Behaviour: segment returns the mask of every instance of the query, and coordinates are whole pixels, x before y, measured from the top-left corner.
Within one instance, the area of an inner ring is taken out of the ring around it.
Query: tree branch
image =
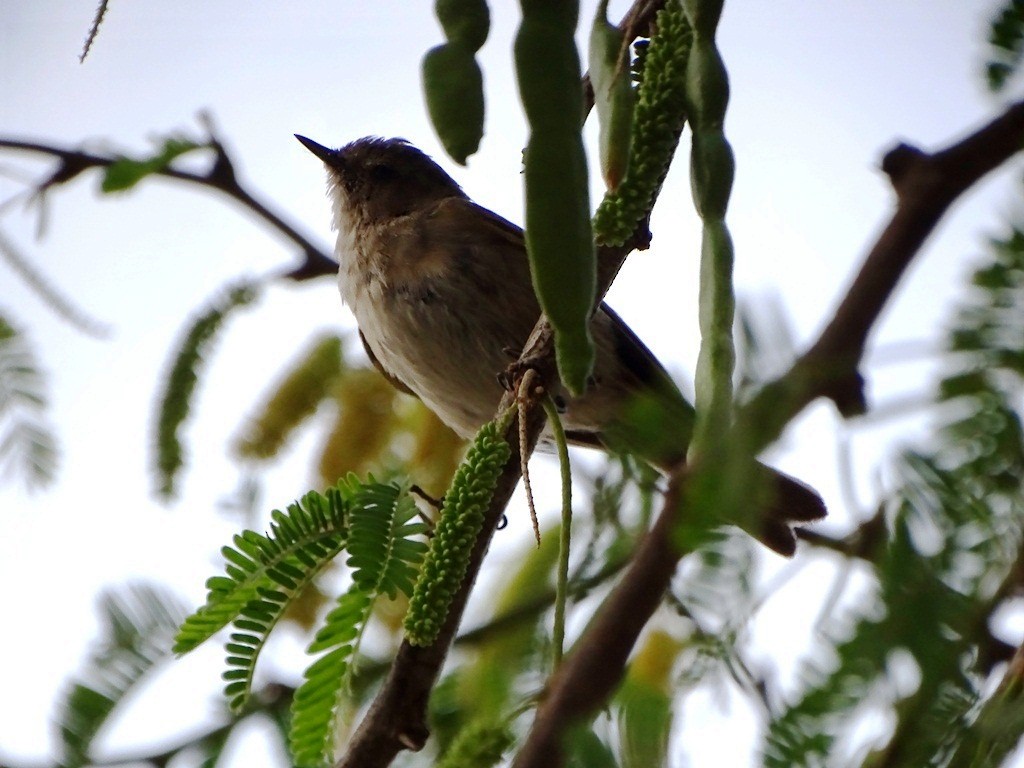
[[[232,162],[222,143],[211,135],[208,146],[216,152],[214,161],[207,173],[196,173],[177,169],[171,166],[155,171],[156,175],[215,190],[235,200],[301,248],[301,262],[295,267],[282,274],[284,278],[300,281],[337,273],[337,261],[240,184],[235,175]],[[36,194],[44,194],[52,187],[69,182],[87,170],[108,167],[122,158],[112,154],[98,154],[41,143],[0,137],[0,149],[22,151],[51,156],[59,161],[57,168],[37,187]]]
[[[896,211],[865,259],[860,270],[821,336],[784,376],[765,386],[739,413],[734,433],[747,439],[749,452],[755,455],[773,442],[785,426],[809,403],[821,395],[832,399],[844,416],[858,415],[866,410],[862,376],[858,370],[870,332],[904,272],[952,202],[986,174],[1001,165],[1020,149],[1024,140],[1024,102],[1018,102],[988,124],[951,147],[931,155],[902,143],[885,155],[881,169],[889,176],[897,196]]]
[[[724,444],[737,444],[752,456],[771,443],[804,406],[819,396],[831,397],[845,414],[863,409],[862,380],[857,370],[870,331],[901,276],[951,203],[975,182],[1015,154],[1024,142],[1024,101],[962,141],[932,156],[902,145],[888,153],[882,165],[897,192],[897,208],[821,337],[784,376],[765,387],[740,413]],[[605,703],[623,675],[629,652],[667,587],[683,552],[674,544],[683,483],[695,482],[703,468],[682,468],[672,479],[662,512],[618,585],[610,593],[550,685],[529,735],[514,764],[515,768],[557,768],[564,763],[563,739],[572,727],[587,722]]]

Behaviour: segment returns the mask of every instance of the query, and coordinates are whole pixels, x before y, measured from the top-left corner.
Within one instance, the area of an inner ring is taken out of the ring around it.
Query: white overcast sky
[[[147,451],[154,394],[184,317],[236,274],[262,274],[291,263],[294,249],[231,203],[163,181],[149,181],[129,197],[99,199],[95,176],[51,195],[48,231],[36,242],[34,217],[5,210],[0,226],[64,292],[114,329],[109,341],[87,339],[56,319],[5,265],[0,262],[0,310],[27,330],[46,372],[63,458],[57,485],[46,493],[26,494],[13,482],[0,485],[0,582],[5,586],[5,629],[0,635],[0,754],[27,759],[47,754],[52,699],[94,632],[93,599],[99,588],[135,577],[166,581],[198,604],[218,549],[237,525],[215,510],[237,478],[225,455],[225,442],[281,366],[316,330],[352,328],[330,280],[268,293],[258,308],[236,318],[215,354],[188,432],[194,464],[184,479],[183,500],[166,509],[150,497]],[[316,240],[332,243],[322,168],[291,136],[297,132],[334,146],[367,134],[404,136],[440,160],[478,201],[521,222],[520,151],[526,140],[509,59],[519,6],[509,0],[492,3],[493,31],[481,54],[489,106],[483,148],[465,170],[446,160],[427,122],[419,87],[419,58],[442,38],[430,4],[405,1],[259,3],[242,0],[113,1],[89,59],[81,66],[76,59],[94,10],[90,2],[6,0],[0,5],[0,135],[70,145],[88,141],[142,153],[149,137],[175,129],[194,130],[198,110],[212,112],[245,183]],[[891,196],[877,165],[883,152],[901,138],[935,148],[995,115],[1001,104],[983,89],[984,26],[995,2],[860,0],[844,3],[729,0],[718,37],[733,85],[726,130],[737,154],[738,172],[729,219],[737,249],[736,282],[743,295],[778,295],[791,313],[799,342],[813,338],[890,208]],[[628,262],[610,296],[613,304],[672,370],[685,378],[696,360],[696,256],[699,239],[683,164],[672,175],[653,225],[655,246]],[[1013,210],[1014,174],[1004,172],[957,205],[912,270],[873,339],[879,346],[935,340],[970,259]],[[850,523],[836,481],[835,417],[820,405],[789,433],[778,462],[820,487],[832,506],[835,527]],[[752,744],[750,712],[736,699],[724,714],[706,697],[686,705],[687,733],[727,734],[708,752],[695,737],[686,741],[694,765],[746,765]],[[920,434],[920,420],[904,420],[853,434],[858,487],[867,505],[884,445]],[[267,503],[281,506],[308,487],[309,437],[268,481]],[[800,607],[770,606],[763,629],[765,655],[792,673],[794,648],[785,636]],[[921,392],[926,365],[888,365],[869,380],[876,402]],[[212,651],[201,686],[180,685],[185,707],[198,719],[218,685]],[[817,561],[799,574],[814,598],[828,588],[829,565]],[[44,169],[33,157],[0,154],[0,168]],[[20,191],[19,184],[0,177],[0,201]],[[142,741],[151,733],[141,721],[123,738]],[[595,3],[585,2],[581,16],[589,21]],[[542,507],[555,506],[552,483]],[[612,2],[615,19],[628,4]]]

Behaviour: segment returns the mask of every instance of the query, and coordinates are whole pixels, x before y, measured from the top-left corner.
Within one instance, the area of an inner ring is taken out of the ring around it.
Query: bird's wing
[[[637,387],[654,387],[660,390],[665,387],[677,393],[678,389],[668,373],[652,352],[611,307],[603,301],[598,311],[607,317],[611,327],[616,356],[624,367],[636,380]]]
[[[361,330],[359,330],[359,337],[365,351],[370,361],[380,374],[393,386],[400,391],[413,396],[418,397],[414,391],[382,365],[372,350]]]
[[[431,220],[432,235],[439,236],[446,232],[452,240],[473,244],[484,242],[492,246],[496,242],[510,247],[509,252],[521,251],[525,260],[526,250],[523,229],[486,208],[468,199],[459,197],[450,197],[440,201],[433,207],[428,215]]]

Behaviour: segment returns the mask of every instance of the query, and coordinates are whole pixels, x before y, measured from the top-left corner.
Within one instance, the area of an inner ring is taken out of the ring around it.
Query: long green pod
[[[596,260],[590,218],[587,163],[581,135],[583,106],[580,82],[581,72],[574,36],[578,18],[578,3],[573,0],[522,0],[523,18],[515,40],[516,69],[521,99],[532,131],[525,154],[525,236],[534,288],[541,306],[555,334],[555,349],[560,377],[569,391],[576,395],[585,389],[594,364],[594,348],[588,325],[596,294]]]
[[[729,96],[728,77],[715,43],[715,33],[722,6],[721,0],[684,0],[684,8],[693,30],[693,39],[686,71],[686,101],[693,132],[691,160],[691,182],[694,204],[704,224],[701,253],[699,304],[699,324],[702,337],[696,372],[696,402],[698,415],[692,450],[710,450],[730,423],[733,397],[732,384],[735,354],[732,332],[735,304],[732,281],[733,247],[724,219],[734,176],[733,154],[722,130]]]
[[[606,187],[615,191],[626,174],[629,164],[635,93],[632,85],[628,49],[623,32],[607,20],[608,0],[603,0],[599,4],[590,32],[588,64],[599,124],[599,156]]]
[[[422,62],[423,87],[429,115],[433,126],[446,152],[459,163],[464,165],[469,155],[476,153],[483,135],[485,111],[482,72],[473,54],[485,43],[489,30],[489,10],[485,0],[438,0],[435,4],[435,11],[448,41],[428,51]]]

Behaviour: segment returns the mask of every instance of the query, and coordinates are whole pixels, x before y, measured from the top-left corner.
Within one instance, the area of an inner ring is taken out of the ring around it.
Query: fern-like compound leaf
[[[348,548],[349,556],[347,563],[353,570],[353,580],[362,589],[370,593],[382,593],[393,599],[400,592],[411,596],[418,567],[427,549],[425,543],[417,537],[426,532],[426,526],[416,518],[417,510],[412,498],[399,485],[363,485],[353,497]]]
[[[373,603],[370,595],[360,589],[359,584],[353,584],[351,588],[339,598],[337,606],[326,617],[325,624],[317,634],[309,648],[310,653],[327,651],[304,672],[305,680],[296,692],[292,705],[292,719],[289,740],[294,763],[302,768],[314,768],[331,764],[333,757],[334,723],[338,706],[341,702],[357,639],[370,614]]]
[[[1024,51],[1024,3],[1019,0],[1004,0],[1002,6],[990,20],[988,39],[989,45],[989,60],[986,64],[985,71],[989,87],[992,92],[1001,92],[1015,74],[1019,72]]]
[[[238,712],[244,708],[251,693],[257,659],[271,632],[291,604],[346,544],[347,538],[335,535],[326,542],[311,541],[311,545],[291,552],[267,567],[265,573],[269,580],[255,586],[256,595],[241,608],[225,647],[227,668],[222,677],[226,681],[225,692],[231,711]],[[311,514],[280,519],[286,529],[300,537],[316,535],[315,525],[319,518],[323,523],[323,496],[308,493],[304,500]],[[258,555],[269,548],[255,536],[235,538],[240,548],[247,547]],[[234,563],[246,573],[251,573],[250,564],[254,561],[235,550],[225,549],[232,554]],[[277,547],[270,545],[269,550],[281,554]],[[335,495],[340,499],[342,495],[335,490]]]
[[[214,576],[207,581],[208,594],[206,603],[186,620],[179,631],[173,650],[180,654],[192,650],[236,618],[236,628],[250,634],[268,631],[268,619],[280,605],[280,594],[293,598],[296,590],[339,553],[347,540],[347,511],[349,502],[339,489],[329,489],[324,496],[313,491],[288,507],[286,512],[273,511],[270,536],[247,530],[234,538],[235,547],[223,547],[226,576]]]
[[[504,754],[514,743],[514,738],[507,723],[492,717],[485,716],[471,722],[458,733],[435,768],[489,768],[498,764]]]
[[[305,673],[305,681],[296,693],[292,708],[291,747],[294,760],[299,767],[329,765],[333,758],[333,736],[336,713],[346,691],[352,659],[376,599],[383,594],[394,599],[398,592],[411,595],[417,571],[427,547],[420,539],[427,526],[415,520],[417,510],[406,489],[396,484],[361,483],[351,475],[340,483],[350,503],[347,564],[353,569],[353,586],[341,597],[307,650],[311,654],[323,654]]]
[[[156,587],[145,585],[131,585],[126,589],[104,594],[100,600],[101,639],[72,683],[60,704],[55,719],[59,735],[61,755],[59,765],[63,768],[76,768],[94,763],[90,756],[92,742],[117,705],[135,688],[146,673],[167,656],[168,641],[183,618],[185,610],[175,597]]]
[[[178,475],[184,464],[184,451],[179,431],[190,412],[199,377],[199,371],[213,339],[222,328],[226,319],[233,310],[251,303],[258,297],[255,284],[244,282],[229,288],[216,298],[194,319],[179,346],[167,377],[158,409],[154,451],[155,470],[159,494],[166,499],[173,497]]]
[[[887,540],[875,558],[873,594],[860,598],[867,609],[854,619],[836,622],[830,668],[820,662],[807,664],[803,694],[769,724],[762,763],[770,768],[822,765],[834,757],[837,743],[849,734],[850,713],[861,707],[889,683],[895,650],[909,655],[918,668],[916,691],[895,704],[897,741],[878,754],[899,755],[900,765],[996,765],[1024,730],[1020,720],[1000,719],[998,725],[985,721],[977,709],[988,685],[977,664],[979,650],[988,642],[988,626],[978,618],[992,614],[995,586],[1014,582],[1020,558],[1024,512],[1024,429],[1020,412],[1024,372],[1024,229],[1014,226],[1006,237],[992,242],[990,258],[973,274],[973,287],[955,317],[947,344],[950,353],[936,400],[944,406],[934,446],[926,453],[904,452],[895,466],[898,485],[887,505]],[[993,697],[981,707],[982,712],[997,699]]]
[[[0,418],[5,424],[0,436],[0,467],[9,466],[18,470],[30,487],[47,485],[53,478],[56,464],[56,438],[45,422],[44,415],[46,407],[43,377],[26,337],[0,313]]]

